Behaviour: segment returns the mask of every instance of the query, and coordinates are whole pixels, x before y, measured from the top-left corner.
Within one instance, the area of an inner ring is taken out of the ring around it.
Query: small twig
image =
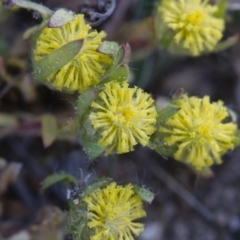
[[[111,3],[110,5],[109,3],[109,7],[108,7],[106,12],[102,14],[102,13],[91,12],[89,13],[90,15],[91,20],[99,19],[91,24],[93,26],[97,26],[99,25],[107,19],[113,12],[116,6],[116,0],[112,0]]]
[[[99,10],[103,10],[104,8],[105,12],[104,13],[96,12],[90,5],[88,8],[84,8],[82,11],[82,13],[87,14],[85,15],[89,16],[89,21],[88,21],[91,26],[97,26],[101,24],[103,22],[112,14],[116,7],[116,0],[109,0],[108,3],[105,3],[101,1],[103,0],[98,0],[98,6]]]
[[[18,75],[14,78],[13,79],[13,80],[6,85],[0,92],[0,98],[1,100],[4,96],[12,87],[23,75],[21,72],[19,75]]]
[[[194,195],[193,195],[188,191],[178,182],[169,174],[162,168],[156,164],[152,160],[150,163],[148,162],[147,166],[152,173],[170,189],[181,198],[185,201],[193,208],[202,216],[207,220],[211,222],[215,222],[215,217],[213,213],[208,209],[200,202],[198,201]]]

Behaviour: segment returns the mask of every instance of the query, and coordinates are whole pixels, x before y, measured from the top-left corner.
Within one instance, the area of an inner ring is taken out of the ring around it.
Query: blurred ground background
[[[119,183],[133,183],[145,186],[155,193],[155,199],[151,205],[145,205],[148,215],[144,220],[146,227],[145,231],[138,239],[143,240],[240,240],[240,148],[227,154],[222,165],[213,167],[214,175],[206,177],[198,176],[185,166],[171,159],[166,159],[146,148],[138,147],[134,152],[119,156],[101,157],[91,162],[83,151],[77,134],[65,134],[65,130],[74,128],[71,124],[75,116],[75,108],[78,95],[59,92],[48,88],[32,78],[30,42],[23,40],[22,35],[26,29],[41,21],[33,18],[33,13],[26,10],[16,10],[12,12],[1,9],[0,16],[0,239],[22,240],[33,239],[55,240],[64,239],[64,210],[66,210],[66,188],[60,183],[42,192],[40,185],[43,179],[52,173],[65,172],[73,175],[81,179],[80,168],[85,176],[92,172],[91,180],[103,176],[111,177]],[[118,0],[116,9],[111,17],[101,24],[98,28],[107,31],[109,40],[115,40],[121,43],[129,42],[133,51],[131,64],[131,84],[136,85],[146,90],[163,105],[169,100],[174,92],[182,87],[191,95],[203,96],[210,95],[213,101],[221,99],[239,115],[240,107],[240,41],[233,47],[220,53],[194,58],[173,56],[162,50],[155,48],[149,39],[150,34],[145,19],[150,16],[157,2],[153,0]],[[230,1],[231,7],[227,18],[228,22],[224,38],[239,34],[240,28],[240,10],[236,10],[239,1]],[[52,9],[66,7],[78,13],[87,1],[94,5],[97,1],[71,0],[46,0],[41,2]],[[56,120],[63,133],[52,143],[46,135],[47,128],[43,121],[50,125]]]

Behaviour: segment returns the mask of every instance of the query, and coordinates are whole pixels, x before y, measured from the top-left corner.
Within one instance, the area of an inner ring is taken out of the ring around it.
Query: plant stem
[[[40,13],[43,19],[44,20],[49,19],[53,12],[51,10],[44,6],[43,5],[32,2],[25,0],[3,0],[3,4],[6,8],[7,7],[15,5],[22,8],[30,9],[36,11]]]

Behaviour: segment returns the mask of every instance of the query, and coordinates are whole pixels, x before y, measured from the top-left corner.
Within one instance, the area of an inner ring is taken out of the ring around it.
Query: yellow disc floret
[[[194,167],[195,169],[200,170],[203,168],[211,166],[215,162],[219,164],[221,163],[221,156],[229,150],[235,148],[236,134],[237,128],[236,124],[229,122],[223,122],[229,115],[227,109],[223,106],[223,102],[221,101],[210,103],[208,95],[202,98],[189,97],[185,94],[173,103],[180,107],[180,111],[166,121],[166,123],[160,127],[159,131],[167,135],[164,139],[167,145],[176,147],[176,151],[173,156],[176,160],[180,160]]]
[[[138,236],[144,229],[144,224],[133,222],[137,219],[146,216],[144,209],[143,211],[142,201],[140,197],[134,193],[133,188],[131,184],[124,186],[117,186],[116,183],[112,183],[103,189],[99,189],[95,191],[88,196],[84,198],[84,202],[87,204],[87,209],[88,227],[94,231],[91,237],[91,240],[132,240],[135,238],[132,236]]]
[[[97,50],[106,34],[103,32],[98,33],[96,30],[91,30],[91,26],[85,23],[84,16],[80,14],[75,16],[72,20],[60,27],[54,28],[45,27],[38,38],[34,52],[34,61],[42,60],[41,59],[55,50],[74,40],[83,39],[83,44],[79,53],[63,67],[49,76],[47,79],[54,87],[60,90],[64,88],[74,91],[76,90],[82,92],[90,87],[99,83],[99,79],[104,73],[107,65],[111,64],[111,59],[108,55],[98,52]]]
[[[220,18],[216,18],[214,15],[218,7],[208,4],[209,0],[163,0],[158,9],[158,13],[162,22],[166,27],[172,30],[174,34],[174,41],[176,45],[180,46],[186,50],[192,55],[196,56],[203,52],[209,52],[213,50],[216,45],[222,37],[222,33],[224,29],[224,20]]]
[[[100,91],[98,98],[91,104],[91,110],[90,119],[94,128],[101,133],[101,137],[97,144],[107,148],[106,154],[110,153],[112,150],[116,149],[118,154],[128,152],[133,150],[133,146],[140,142],[144,146],[146,146],[149,140],[149,136],[155,131],[155,126],[157,114],[155,107],[153,105],[154,101],[149,94],[145,93],[140,88],[129,88],[127,83],[125,82],[121,84],[116,82],[111,82],[105,85],[105,89],[101,92]]]

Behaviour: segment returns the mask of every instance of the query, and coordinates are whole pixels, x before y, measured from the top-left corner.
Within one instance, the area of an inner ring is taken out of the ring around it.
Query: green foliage
[[[94,159],[98,157],[103,153],[105,148],[101,147],[101,146],[94,142],[89,142],[85,140],[84,135],[81,139],[83,140],[81,142],[84,149],[84,150],[88,156],[90,160]]]
[[[41,116],[42,134],[43,143],[45,147],[47,147],[51,145],[57,137],[58,133],[57,121],[55,117],[54,116],[49,114],[44,114],[46,115]]]
[[[40,80],[44,80],[53,73],[59,70],[77,55],[81,48],[83,43],[82,39],[78,40],[76,40],[68,43],[44,57],[40,60],[34,63],[34,70],[33,74],[36,79]]]
[[[176,148],[166,146],[164,142],[160,139],[164,139],[163,138],[162,134],[157,131],[151,136],[147,146],[151,149],[154,150],[162,156],[171,156],[175,149]],[[169,104],[169,105],[160,111],[159,111],[156,125],[158,130],[160,125],[167,121],[170,118],[176,114],[180,109],[178,106],[171,104]]]
[[[239,130],[236,134],[236,139],[235,146],[240,146],[240,132]]]
[[[119,82],[126,81],[129,73],[129,69],[128,66],[123,65],[118,67],[109,74],[107,78],[103,81],[102,80],[101,84],[105,83],[104,84],[113,80],[115,80]]]
[[[157,122],[157,126],[158,126],[166,121],[177,113],[180,109],[178,106],[171,104],[168,105],[168,106],[161,110],[158,114]]]
[[[71,182],[77,184],[78,180],[73,176],[69,174],[63,173],[55,173],[57,174],[53,174],[44,179],[42,183],[42,188],[45,189],[59,182],[63,182],[66,183]]]
[[[113,64],[103,77],[99,84],[93,88],[81,94],[78,100],[78,104],[77,113],[79,118],[80,130],[81,142],[83,146],[85,151],[90,159],[93,159],[99,156],[103,153],[105,148],[100,146],[96,143],[97,141],[97,137],[96,133],[88,119],[89,114],[90,110],[90,105],[97,95],[100,89],[104,87],[104,84],[114,80],[117,81],[126,81],[127,77],[128,77],[129,71],[127,64],[130,58],[131,52],[130,47],[128,44],[120,46],[114,42],[109,42],[105,41],[98,50],[103,53],[111,55],[113,58]]]
[[[160,43],[164,48],[168,49],[172,43],[174,38],[175,34],[171,29],[166,29],[164,33],[162,35],[162,39],[161,37]]]
[[[51,27],[58,27],[62,26],[70,21],[74,18],[74,13],[66,9],[59,9],[55,12],[54,12],[52,16],[50,17],[48,25]]]
[[[239,38],[239,36],[237,35],[230,37],[223,41],[218,43],[213,50],[213,52],[219,52],[227,49],[233,46],[238,42]]]
[[[91,105],[99,93],[104,88],[104,84],[114,81],[122,82],[127,80],[129,76],[129,64],[131,57],[131,49],[129,44],[120,45],[116,42],[104,41],[97,51],[107,55],[111,56],[113,61],[111,66],[106,69],[107,64],[100,70],[107,71],[100,79],[99,84],[84,92],[79,96],[77,104],[77,124],[71,123],[76,127],[79,132],[81,143],[90,160],[95,158],[104,153],[105,148],[97,144],[100,134],[97,126],[95,130],[89,118],[91,111]],[[69,200],[69,208],[67,214],[67,225],[68,231],[72,236],[73,240],[90,240],[91,230],[88,226],[88,210],[83,200],[87,196],[96,191],[107,186],[113,180],[110,178],[101,178],[89,186],[86,185],[88,176],[82,181],[67,173],[57,173],[49,176],[42,181],[42,188],[45,189],[57,183],[84,183],[82,192],[77,194],[76,198]],[[68,43],[38,61],[34,61],[34,70],[33,74],[36,79],[43,81],[51,75],[56,72],[70,62],[79,52],[83,45],[84,39],[79,39]],[[17,6],[31,9],[40,12],[43,18],[43,22],[38,26],[33,27],[27,32],[26,37],[32,36],[33,50],[41,30],[45,27],[58,27],[63,25],[74,18],[74,13],[65,9],[58,10],[54,13],[45,7],[30,1],[24,1],[20,0],[24,3]],[[159,133],[159,127],[176,114],[180,110],[179,106],[174,105],[174,100],[168,106],[158,112],[157,120],[154,115],[153,123],[156,119],[156,132],[152,134],[154,127],[147,147],[164,156],[170,156],[174,154],[179,143],[176,141],[175,145],[168,147],[163,140],[165,135],[169,134],[167,130],[163,133]],[[167,69],[165,66],[172,60],[161,56],[162,60],[156,61],[155,55],[160,54],[156,50],[152,56],[151,61],[143,54],[146,58],[138,69],[140,73],[136,73],[135,77],[140,79],[137,74],[144,72],[142,75],[146,82],[143,82],[150,85],[148,80],[155,74]],[[40,119],[43,143],[45,147],[49,146],[55,141],[58,136],[58,123],[55,116],[47,114],[37,118],[39,126],[39,119]],[[156,20],[155,24],[159,25],[161,38],[157,40],[159,44],[174,54],[180,54],[189,55],[188,50],[174,46],[174,37],[177,34],[173,31],[173,27],[167,29],[163,22],[160,24]],[[151,12],[154,7],[154,3],[161,0],[152,0],[148,1],[140,0],[136,9],[135,19],[139,19]],[[18,118],[10,116],[6,114],[0,114],[0,126],[4,127],[17,129],[20,122]],[[155,194],[145,188],[134,185],[133,190],[142,200],[148,203],[152,203]],[[218,52],[226,49],[236,44],[239,38],[237,36],[233,36],[217,44],[212,52]],[[220,0],[216,3],[217,9],[214,15],[217,18],[223,19],[227,8],[228,0]],[[209,177],[214,175],[209,167],[204,168],[199,171],[185,161],[184,163],[198,174],[205,177]],[[135,45],[134,49],[146,42],[154,42],[148,38],[139,39],[135,38],[134,41],[130,38]],[[7,55],[7,44],[0,36],[0,54]],[[240,145],[240,133],[237,131],[234,141],[236,146]],[[114,115],[121,114],[120,111],[113,111]],[[181,95],[181,90],[176,95],[176,99]],[[129,142],[130,135],[123,139]],[[116,99],[109,99],[109,105]],[[186,41],[186,45],[194,41]],[[83,70],[84,79],[86,80],[85,72]],[[130,109],[125,112],[130,115]],[[203,51],[201,54],[211,53]],[[108,57],[106,62],[111,62]],[[67,126],[70,131],[72,126]],[[105,101],[104,97],[99,101]],[[174,131],[170,134],[174,134],[178,132]],[[117,128],[116,132],[120,132]],[[195,117],[192,122],[197,118]]]
[[[44,20],[49,19],[53,12],[49,9],[41,4],[37,4],[37,3],[26,0],[17,0],[13,1],[2,1],[3,5],[3,6],[8,7],[9,4],[17,6],[21,8],[24,8],[28,10],[32,10],[38,12]]]
[[[80,121],[81,121],[84,115],[88,110],[92,102],[95,98],[98,92],[95,90],[91,89],[84,92],[79,96],[78,101],[77,113]]]
[[[219,0],[216,4],[217,10],[214,15],[215,17],[220,18],[224,18],[224,17],[226,10],[228,2],[228,0]]]
[[[90,194],[100,188],[102,188],[109,184],[112,180],[112,179],[102,177],[104,178],[99,179],[94,183],[84,189],[84,193],[83,196],[79,196],[79,197],[78,201],[74,203],[71,199],[69,202],[69,209],[67,215],[67,227],[68,231],[71,235],[73,238],[73,240],[89,240],[91,231],[87,226],[87,213],[86,204],[82,201],[84,197]]]
[[[111,55],[113,59],[113,63],[109,70],[105,73],[100,82],[100,85],[102,85],[114,80],[121,82],[122,81],[126,81],[129,73],[128,63],[130,59],[131,51],[130,47],[128,44],[119,46],[117,43],[113,42],[105,42],[100,46],[99,51]]]
[[[90,105],[96,96],[98,92],[99,91],[95,90],[92,89],[85,92],[79,96],[78,102],[78,106],[77,110],[78,118],[80,129],[80,135],[81,143],[85,151],[89,158],[89,159],[93,159],[99,156],[103,153],[104,149],[104,148],[100,146],[96,143],[96,139],[97,137],[93,128],[88,118]]]
[[[84,191],[84,196],[88,195],[100,188],[102,188],[108,185],[112,180],[111,178],[109,178],[103,177],[99,179],[94,183],[87,187]]]
[[[69,209],[67,213],[67,227],[68,231],[71,235],[73,239],[74,240],[88,240],[90,239],[88,227],[87,229],[87,216],[85,207],[82,203],[82,205],[76,204],[77,205],[72,204]]]
[[[165,145],[165,143],[161,141],[160,143],[159,141],[159,143],[154,150],[159,154],[164,157],[169,156],[170,156],[177,150],[173,147],[170,147]]]
[[[109,41],[104,41],[98,49],[99,52],[107,54],[112,56],[115,62],[115,58],[116,59],[119,47],[119,44],[117,42]]]
[[[151,204],[154,198],[154,194],[150,191],[147,189],[143,187],[140,187],[136,185],[134,185],[134,189],[132,190],[134,190],[136,194],[140,196],[142,200],[150,204]]]

